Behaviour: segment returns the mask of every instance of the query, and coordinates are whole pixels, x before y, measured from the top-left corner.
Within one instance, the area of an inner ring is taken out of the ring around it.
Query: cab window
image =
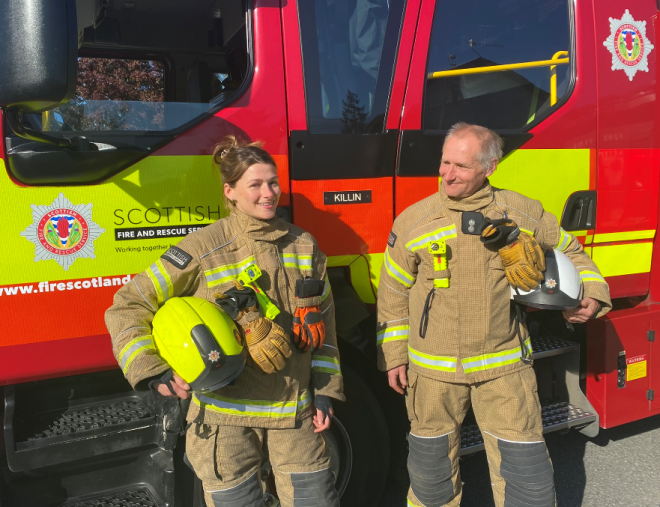
[[[313,134],[353,134],[382,132],[400,28],[404,0],[305,0],[298,2],[309,132]]]
[[[102,132],[119,134],[140,132],[175,133],[183,130],[231,101],[234,93],[248,77],[248,34],[246,22],[246,1],[218,0],[211,2],[163,2],[155,0],[143,0],[139,2],[91,2],[78,12],[78,28],[80,44],[76,93],[70,102],[44,114],[24,115],[23,119],[31,128],[52,133],[72,131],[98,134],[90,139],[102,141]]]
[[[497,130],[526,130],[557,108],[570,93],[573,58],[571,47],[570,20],[570,2],[566,0],[463,0],[459,2],[451,0],[438,0],[435,10],[427,67],[423,115],[423,130],[445,130],[460,121],[482,125]],[[554,58],[556,65],[549,63]]]

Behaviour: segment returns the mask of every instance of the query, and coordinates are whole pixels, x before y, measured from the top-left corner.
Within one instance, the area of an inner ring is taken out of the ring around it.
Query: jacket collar
[[[245,214],[233,206],[230,210],[230,219],[236,231],[254,241],[275,241],[289,233],[291,224],[281,219],[276,217],[270,220],[262,220],[256,219]]]
[[[494,201],[493,190],[488,179],[487,179],[481,188],[471,196],[463,198],[455,198],[447,196],[441,183],[439,187],[439,192],[444,206],[453,211],[474,211],[482,209],[488,206]]]

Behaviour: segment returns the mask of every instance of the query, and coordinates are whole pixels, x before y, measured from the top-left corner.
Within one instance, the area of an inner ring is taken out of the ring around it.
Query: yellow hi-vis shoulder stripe
[[[465,374],[478,371],[482,371],[502,366],[516,362],[522,358],[521,347],[519,346],[516,348],[495,353],[466,358],[461,360]],[[532,352],[531,343],[531,339],[528,338],[525,342],[525,346],[530,353]]]
[[[534,236],[534,232],[533,231],[522,228],[520,228],[520,231],[528,234],[533,237]]]
[[[148,349],[156,350],[153,340],[152,335],[147,335],[136,338],[130,341],[124,346],[119,354],[118,362],[125,375],[133,360],[142,352]]]
[[[173,288],[172,281],[161,260],[159,259],[146,270],[146,273],[153,283],[157,296],[159,306],[165,303],[169,298],[173,297]]]
[[[312,255],[298,255],[294,253],[282,253],[280,257],[282,264],[285,268],[293,268],[301,270],[312,270]]]
[[[573,236],[565,231],[561,227],[560,230],[560,239],[558,244],[555,248],[561,251],[565,251],[569,244],[573,238]]]
[[[593,271],[582,271],[581,270],[580,275],[582,282],[597,282],[606,283],[604,278],[597,272]]]
[[[451,357],[435,356],[417,351],[409,346],[408,349],[409,357],[411,361],[419,366],[435,370],[449,372],[456,372],[457,359]]]
[[[317,355],[312,355],[312,372],[321,372],[333,374],[341,376],[341,371],[339,361],[335,358],[327,356]]]
[[[453,223],[452,225],[440,228],[416,238],[406,243],[406,248],[413,252],[423,248],[426,248],[431,241],[442,239],[448,239],[457,237],[457,232],[456,227]]]
[[[407,507],[423,507],[420,505],[415,504],[409,499],[407,499]]]
[[[249,265],[255,261],[254,255],[247,258],[234,264],[223,265],[204,272],[207,283],[207,287],[213,287],[232,280],[236,279],[241,272]]]
[[[403,285],[408,288],[412,287],[415,279],[410,275],[391,259],[388,250],[385,251],[384,261],[386,269],[389,275]]]
[[[407,340],[409,336],[409,325],[404,325],[402,326],[396,326],[383,329],[377,332],[377,345],[381,345],[389,342],[401,340]]]
[[[199,407],[223,414],[250,417],[273,418],[282,418],[295,417],[297,412],[303,410],[311,405],[312,399],[310,392],[306,390],[302,394],[297,401],[277,402],[258,400],[235,399],[219,395],[212,392],[198,393],[194,393],[193,400]]]

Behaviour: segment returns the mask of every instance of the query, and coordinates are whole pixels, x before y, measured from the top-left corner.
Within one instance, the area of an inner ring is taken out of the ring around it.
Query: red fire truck
[[[659,2],[606,0],[287,0],[1,0],[0,5],[0,138],[0,242],[6,255],[0,275],[0,375],[4,404],[0,460],[0,506],[203,505],[198,483],[184,462],[179,405],[149,392],[133,392],[117,368],[102,317],[116,290],[187,234],[223,216],[220,176],[211,159],[212,146],[227,134],[261,141],[277,162],[282,188],[280,215],[314,234],[329,260],[347,396],[328,435],[341,505],[376,506],[391,464],[406,457],[403,405],[374,367],[375,307],[382,256],[393,219],[407,206],[437,191],[440,150],[446,130],[459,120],[489,126],[505,138],[505,157],[491,182],[540,200],[583,245],[609,282],[615,308],[606,317],[570,331],[555,314],[540,312],[529,316],[546,432],[575,427],[587,434],[660,413],[660,352],[654,334],[660,323],[660,243],[656,239],[660,174],[660,124],[655,39]],[[464,454],[484,448],[477,427],[466,422],[462,432]]]

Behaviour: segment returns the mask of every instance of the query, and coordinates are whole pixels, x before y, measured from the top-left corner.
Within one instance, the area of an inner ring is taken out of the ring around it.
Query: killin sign
[[[371,203],[372,201],[371,190],[363,190],[361,191],[352,191],[330,192],[324,192],[324,205],[353,204]]]

